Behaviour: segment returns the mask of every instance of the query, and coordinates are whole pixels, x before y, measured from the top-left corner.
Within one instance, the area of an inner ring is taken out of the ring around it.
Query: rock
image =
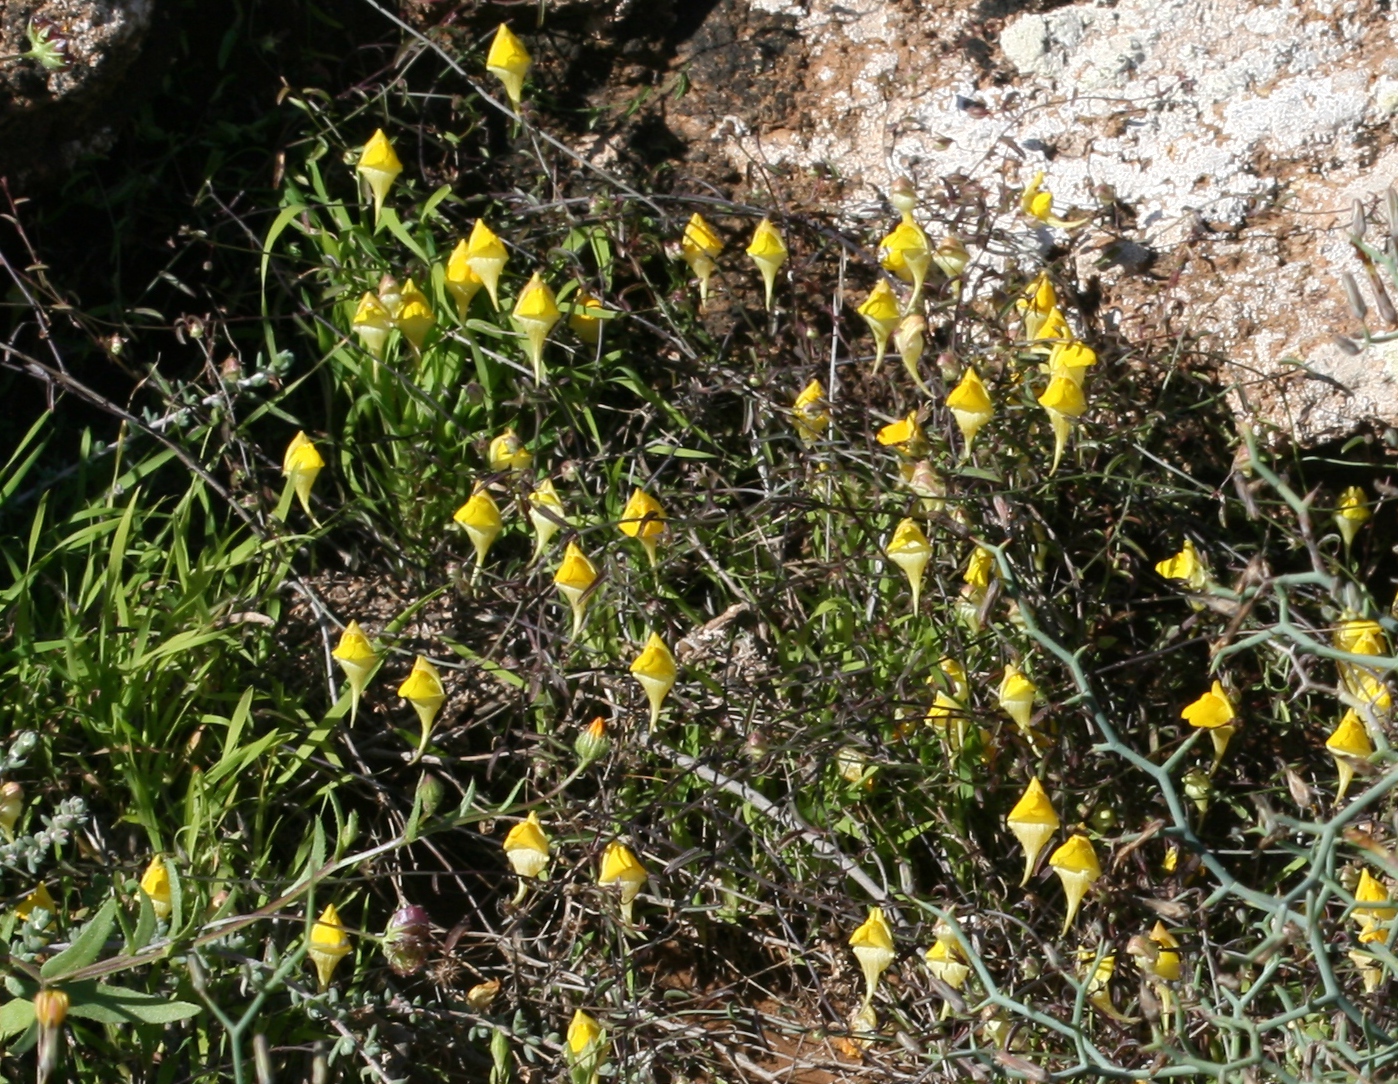
[[[117,94],[138,53],[153,16],[154,0],[42,0],[38,4],[0,1],[0,138],[0,168],[21,173],[54,168],[103,137],[91,122],[101,113],[105,98]]]
[[[1376,212],[1389,179],[1398,177],[1398,19],[1383,7],[1350,0],[1135,0],[1078,4],[996,20],[993,5],[965,0],[727,0],[709,16],[722,26],[700,33],[678,58],[692,65],[693,91],[672,111],[671,124],[743,168],[751,162],[825,168],[851,181],[857,194],[845,209],[852,221],[868,218],[871,241],[889,218],[882,197],[894,175],[908,173],[924,192],[958,172],[1008,196],[1042,169],[1060,210],[1100,211],[1102,192],[1111,192],[1129,213],[1111,225],[1099,214],[1079,250],[1079,278],[1100,276],[1110,307],[1105,317],[1130,337],[1196,335],[1229,360],[1241,395],[1284,430],[1309,443],[1344,435],[1367,421],[1398,421],[1398,347],[1371,345],[1352,357],[1334,344],[1333,335],[1362,335],[1339,290],[1339,274],[1349,269],[1370,291],[1346,237],[1352,198],[1370,210],[1370,242],[1381,245],[1388,226]],[[703,74],[717,49],[733,68],[707,86]],[[1371,297],[1370,331],[1389,331],[1376,322]]]

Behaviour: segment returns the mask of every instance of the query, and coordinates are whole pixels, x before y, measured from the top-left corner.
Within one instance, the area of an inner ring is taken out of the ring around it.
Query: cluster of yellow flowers
[[[569,541],[553,582],[573,613],[573,636],[578,636],[601,577],[598,568],[575,541]],[[650,701],[652,726],[657,720],[664,700],[677,678],[679,668],[667,644],[653,632],[630,668]],[[350,620],[332,654],[344,672],[351,694],[351,717],[353,722],[364,690],[381,657],[355,620]],[[475,549],[477,568],[483,566],[496,539],[505,528],[502,514],[487,485],[482,484],[452,517],[465,530]],[[652,567],[656,564],[658,545],[666,535],[667,516],[661,503],[637,486],[628,501],[616,526],[624,535],[639,541]],[[412,671],[397,692],[416,709],[423,730],[419,753],[426,749],[433,721],[447,698],[439,672],[431,661],[418,655]],[[551,481],[545,477],[533,486],[526,500],[536,537],[536,561],[559,530],[571,526],[561,499]],[[299,431],[285,451],[283,471],[305,505],[315,479],[325,464],[313,442]],[[534,457],[509,428],[491,442],[486,456],[495,472],[526,471],[532,467]]]
[[[376,363],[383,360],[392,331],[396,330],[420,356],[438,322],[430,301],[411,277],[402,286],[393,275],[384,274],[376,292],[363,292],[351,322],[352,330]],[[503,241],[483,220],[477,219],[468,238],[458,240],[443,270],[443,285],[455,304],[458,320],[465,325],[473,298],[483,287],[497,312],[500,308],[500,279],[510,257]],[[509,318],[523,338],[537,384],[547,380],[543,357],[545,342],[563,315],[554,291],[536,270],[516,298]],[[362,150],[357,169],[371,189],[377,218],[387,195],[403,167],[388,137],[380,128]],[[609,316],[599,301],[584,289],[577,289],[569,299],[569,327],[583,342],[594,345],[600,340],[602,321]]]
[[[688,265],[699,281],[701,303],[707,302],[710,279],[718,267],[717,259],[724,247],[723,240],[702,215],[695,211],[687,223],[679,247],[679,257]],[[781,232],[769,219],[764,218],[757,226],[746,251],[763,277],[766,309],[771,309],[777,273],[788,258],[788,250]]]
[[[891,339],[912,379],[923,394],[931,394],[919,370],[928,324],[919,306],[928,268],[935,265],[947,279],[954,296],[960,296],[962,280],[971,257],[961,240],[951,233],[934,249],[912,214],[917,201],[910,182],[902,178],[894,184],[890,199],[901,213],[901,221],[880,243],[881,266],[913,288],[903,302],[887,279],[881,279],[857,310],[867,323],[875,341],[874,373],[879,369]],[[1056,436],[1051,472],[1056,471],[1074,425],[1087,409],[1084,385],[1087,370],[1097,362],[1096,353],[1072,334],[1047,271],[1042,271],[1015,305],[1022,316],[1022,338],[1032,351],[1046,354],[1047,387],[1037,398],[1049,418]],[[963,458],[970,456],[977,433],[994,418],[995,406],[974,365],[967,367],[945,401],[963,437]],[[793,404],[794,424],[802,440],[811,445],[820,439],[831,421],[820,381],[811,381]],[[1026,203],[1042,204],[1046,193],[1039,192],[1032,202],[1026,192]]]
[[[1338,779],[1336,801],[1343,799],[1354,777],[1356,766],[1366,766],[1375,749],[1368,727],[1380,727],[1392,710],[1392,696],[1378,666],[1355,660],[1338,660],[1339,694],[1346,712],[1325,743],[1336,763]],[[1182,718],[1192,726],[1208,731],[1215,751],[1214,766],[1215,771],[1240,724],[1234,704],[1220,681],[1213,681],[1212,688],[1182,710]],[[1190,600],[1197,609],[1203,606],[1202,600],[1216,585],[1207,563],[1190,538],[1185,540],[1179,552],[1155,564],[1155,571],[1164,578],[1181,584],[1195,597]],[[1332,634],[1336,650],[1366,659],[1386,658],[1389,653],[1383,628],[1374,620],[1349,614]],[[1343,492],[1333,517],[1347,552],[1361,526],[1372,517],[1363,489],[1352,485]]]

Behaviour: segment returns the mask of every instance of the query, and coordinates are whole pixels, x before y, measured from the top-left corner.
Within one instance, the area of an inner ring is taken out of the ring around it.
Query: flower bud
[[[401,976],[407,976],[419,970],[425,962],[430,942],[430,918],[423,908],[411,905],[399,909],[391,916],[384,935],[383,946],[386,959],[394,972]]]
[[[606,755],[611,743],[606,731],[606,724],[603,717],[599,716],[594,718],[578,736],[575,742],[574,748],[580,763],[581,768]]]
[[[68,994],[62,990],[49,988],[38,991],[34,999],[34,1007],[36,1020],[41,1029],[56,1029],[65,1022],[70,1003]]]

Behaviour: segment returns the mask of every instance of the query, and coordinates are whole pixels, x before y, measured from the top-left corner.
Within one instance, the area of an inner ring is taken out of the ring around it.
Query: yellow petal
[[[1086,410],[1086,402],[1081,386],[1073,380],[1062,376],[1055,376],[1051,380],[1046,390],[1038,399],[1039,404],[1048,410],[1070,418],[1080,417]]]
[[[1232,704],[1219,681],[1215,681],[1210,691],[1203,694],[1195,701],[1182,710],[1181,717],[1192,726],[1199,728],[1212,729],[1228,725],[1237,717]]]
[[[648,873],[632,851],[619,841],[612,841],[604,851],[598,881],[599,885],[606,886],[616,884],[620,886],[622,905],[630,905],[648,880]]]
[[[949,409],[978,413],[993,413],[993,406],[985,386],[974,368],[968,368],[957,386],[947,395],[947,405]]]
[[[500,23],[487,56],[486,69],[501,81],[513,106],[518,109],[522,96],[523,81],[532,63],[532,59],[522,43],[505,24]]]
[[[444,698],[445,692],[439,673],[434,664],[420,654],[416,659],[411,672],[398,689],[398,696],[410,700],[430,700]]]
[[[699,213],[694,212],[687,224],[682,238],[682,247],[686,252],[702,254],[710,258],[716,257],[722,252],[723,242],[710,225]]]
[[[580,1009],[574,1012],[567,1031],[566,1040],[570,1054],[575,1058],[581,1057],[601,1039],[603,1032],[598,1021]]]
[[[544,832],[537,812],[531,812],[527,819],[512,827],[503,843],[503,849],[516,874],[525,878],[537,877],[547,865],[550,855],[550,840]]]
[[[172,907],[171,898],[171,882],[168,870],[161,855],[156,855],[151,860],[143,874],[139,887],[150,897],[155,914],[162,918],[169,916]]]
[[[376,170],[395,175],[401,173],[403,166],[387,136],[382,129],[377,129],[363,149],[357,167],[361,170]]]

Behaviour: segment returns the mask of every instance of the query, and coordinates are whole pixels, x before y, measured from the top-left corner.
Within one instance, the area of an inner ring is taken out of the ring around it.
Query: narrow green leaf
[[[266,279],[272,247],[285,229],[298,215],[307,209],[305,204],[294,203],[280,210],[268,232],[263,248],[260,270],[260,279],[263,292],[263,314],[267,312],[265,292]]]
[[[97,913],[73,940],[69,947],[44,963],[40,971],[41,978],[48,980],[59,979],[94,962],[102,951],[115,923],[116,900],[110,897]]]

